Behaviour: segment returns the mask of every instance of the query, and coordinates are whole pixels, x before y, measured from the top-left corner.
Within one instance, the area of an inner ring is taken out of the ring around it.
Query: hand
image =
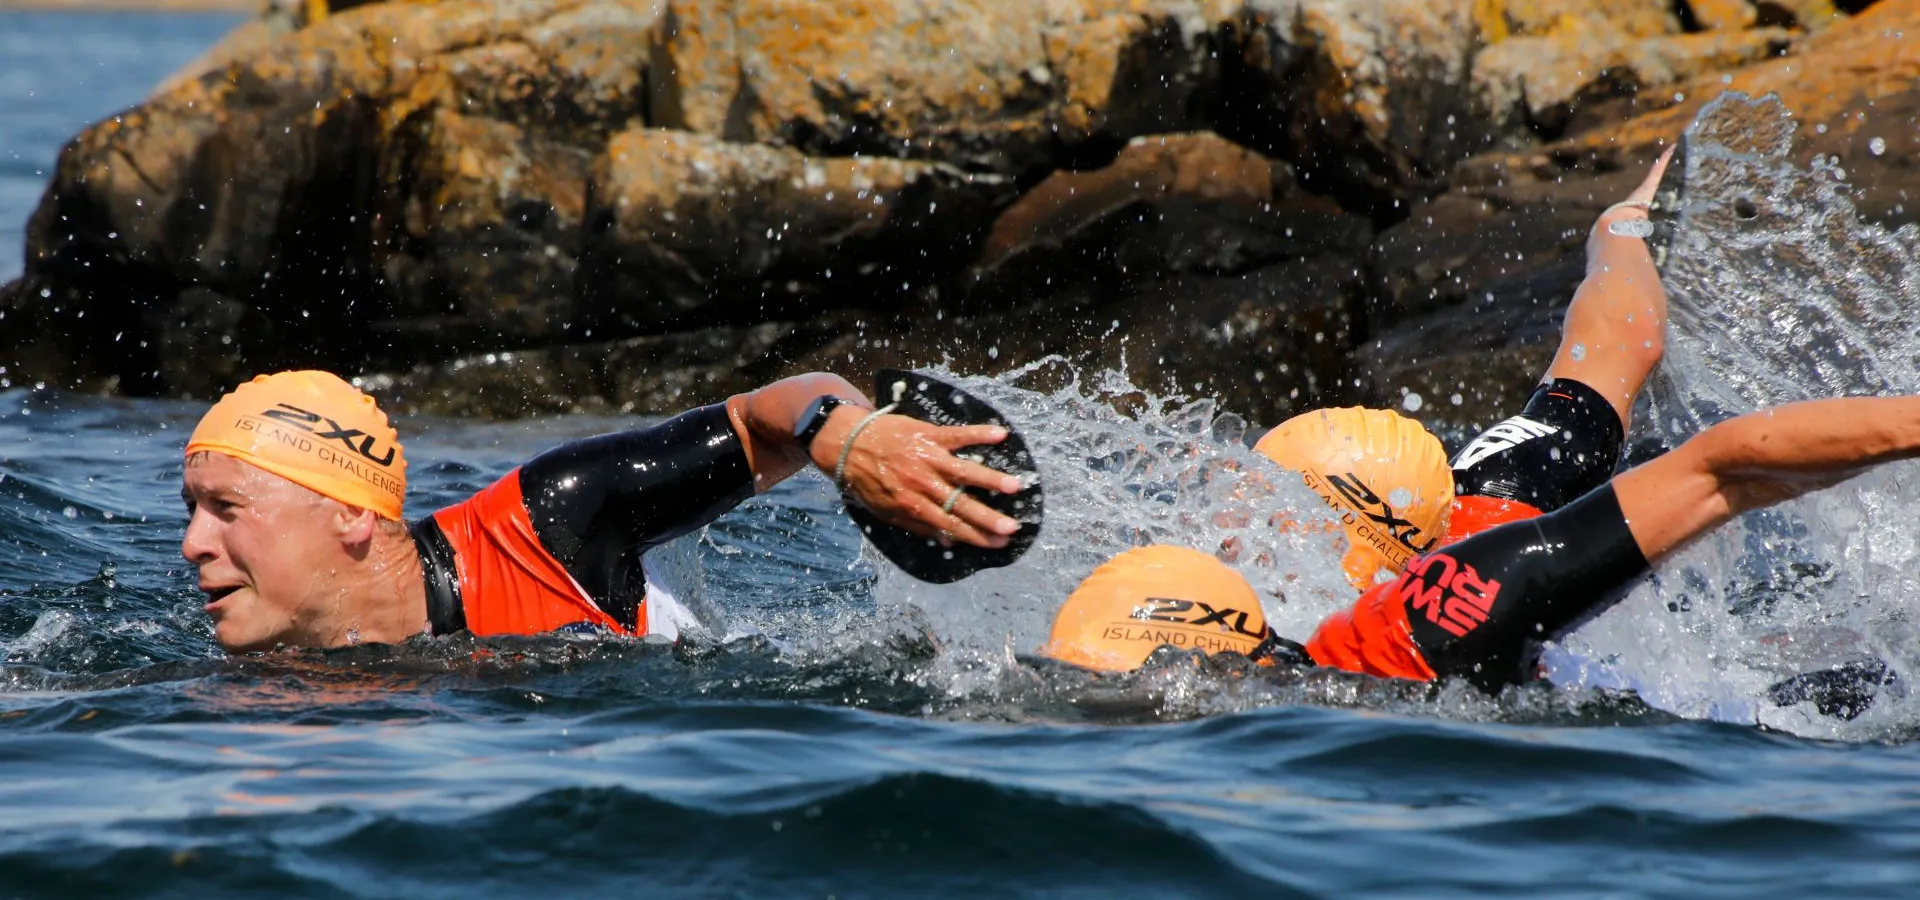
[[[884,522],[946,544],[954,540],[985,548],[1003,548],[1020,523],[963,493],[949,510],[944,508],[956,487],[976,487],[1008,495],[1022,489],[1020,479],[954,456],[953,451],[967,446],[998,443],[1007,437],[1006,429],[992,425],[937,427],[903,415],[879,416],[856,436],[842,472],[845,489],[860,503]],[[853,428],[868,414],[866,410],[844,407],[835,411],[809,450],[816,465],[831,476]]]
[[[1649,212],[1643,207],[1625,205],[1652,202],[1676,147],[1670,146],[1657,157],[1643,181],[1620,203],[1610,207],[1602,213],[1596,225],[1596,231],[1600,230],[1600,226],[1616,219],[1629,217],[1644,218]]]

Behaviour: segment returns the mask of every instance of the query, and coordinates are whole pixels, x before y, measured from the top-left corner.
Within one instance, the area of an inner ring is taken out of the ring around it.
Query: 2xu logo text
[[[1391,538],[1416,553],[1424,552],[1436,544],[1437,536],[1424,536],[1414,523],[1397,515],[1388,503],[1351,472],[1344,476],[1329,475],[1326,480],[1347,502],[1349,506],[1360,512],[1373,522],[1384,527]]]
[[[1248,637],[1263,638],[1265,631],[1248,627],[1249,616],[1247,612],[1231,608],[1216,609],[1211,605],[1198,601],[1149,597],[1141,611],[1141,617],[1148,620],[1177,623],[1197,626],[1211,624],[1223,626]]]
[[[321,440],[336,440],[366,459],[383,467],[390,466],[396,454],[396,447],[389,445],[382,456],[376,456],[373,451],[375,438],[357,429],[344,428],[331,418],[284,403],[278,403],[276,407],[263,411],[260,416],[288,424],[311,433]],[[322,422],[328,430],[319,429]]]

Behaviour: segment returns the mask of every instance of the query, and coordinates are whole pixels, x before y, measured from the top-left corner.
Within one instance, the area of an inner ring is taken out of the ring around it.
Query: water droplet
[[[1583,361],[1586,357],[1587,353],[1587,349],[1583,343],[1576,342],[1570,349],[1570,356],[1575,361]]]
[[[1872,155],[1877,157],[1883,155],[1886,150],[1886,143],[1884,139],[1876,136],[1870,139],[1868,146]]]
[[[1409,412],[1416,412],[1421,409],[1424,404],[1424,400],[1420,394],[1408,392],[1403,398],[1402,403],[1403,408]]]

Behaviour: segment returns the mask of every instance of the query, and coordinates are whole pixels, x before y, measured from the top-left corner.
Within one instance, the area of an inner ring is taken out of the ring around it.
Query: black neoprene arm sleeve
[[[1555,512],[1495,528],[1417,559],[1397,587],[1406,604],[1414,642],[1438,677],[1460,677],[1488,690],[1532,678],[1541,643],[1556,640],[1612,606],[1648,565],[1628,527],[1610,481]]]
[[[532,524],[544,547],[609,615],[632,628],[646,587],[640,559],[647,550],[704,526],[754,494],[754,485],[746,454],[723,403],[698,408],[651,427],[572,441],[530,460],[519,469],[520,486]]]

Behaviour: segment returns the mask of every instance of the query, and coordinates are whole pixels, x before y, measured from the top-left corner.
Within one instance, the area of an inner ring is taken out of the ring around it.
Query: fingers
[[[921,496],[904,504],[904,516],[891,519],[892,523],[912,533],[937,540],[944,544],[958,541],[976,546],[996,549],[1006,546],[1010,532],[995,533],[982,525],[996,518],[1006,519],[972,498],[963,496],[952,513],[942,510],[938,504]],[[1013,526],[1016,531],[1019,523],[1007,519]]]
[[[951,516],[975,531],[999,540],[994,546],[1003,546],[1007,537],[1019,530],[1020,522],[993,509],[977,499],[963,494],[953,507]]]
[[[950,451],[964,447],[983,444],[996,444],[1005,440],[1008,435],[1007,429],[999,425],[934,426],[928,425],[928,434],[934,441]]]
[[[862,504],[886,522],[914,534],[948,543],[955,541],[987,548],[1006,547],[1009,537],[1020,529],[1020,523],[970,496],[953,494],[958,488],[971,487],[1010,495],[1024,488],[1020,478],[953,455],[955,449],[1004,441],[1008,433],[1001,425],[935,427],[911,418],[889,415],[875,422],[851,454],[846,472],[847,487]]]
[[[935,444],[948,452],[949,456],[936,467],[944,477],[955,484],[982,488],[986,490],[1009,494],[1019,492],[1024,486],[1018,477],[999,472],[975,461],[950,455],[955,451],[966,447],[999,443],[1008,437],[1008,429],[997,425],[947,426],[928,426],[913,420],[926,429],[925,434]]]
[[[999,472],[982,464],[957,457],[952,457],[940,467],[947,480],[957,485],[976,487],[1005,494],[1017,493],[1024,485],[1019,477]]]

